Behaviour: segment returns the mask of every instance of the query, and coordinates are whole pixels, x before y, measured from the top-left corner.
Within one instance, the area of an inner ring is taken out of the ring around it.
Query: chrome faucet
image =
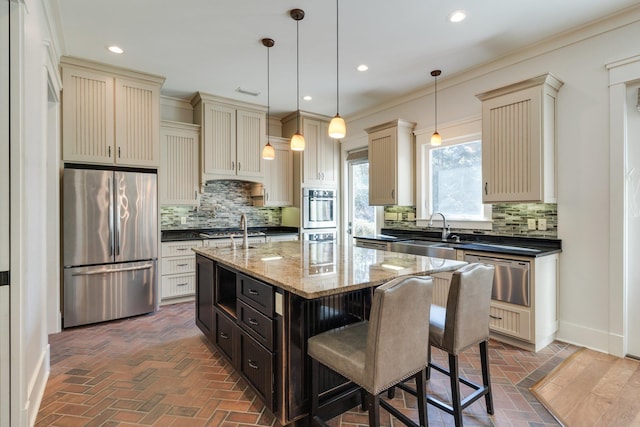
[[[242,212],[240,219],[240,227],[242,228],[243,234],[242,249],[248,249],[248,230],[246,214]]]
[[[446,223],[446,219],[443,213],[437,212],[435,212],[431,214],[429,221],[429,227],[433,226],[433,217],[434,215],[438,215],[442,216],[442,223],[443,221],[442,228],[441,240],[446,242],[449,230],[449,226]]]

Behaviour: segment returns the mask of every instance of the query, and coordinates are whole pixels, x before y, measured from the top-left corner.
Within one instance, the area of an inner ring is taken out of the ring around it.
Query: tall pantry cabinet
[[[158,76],[124,69],[90,61],[71,57],[62,57],[60,64],[63,80],[62,108],[63,112],[63,134],[62,153],[63,161],[96,164],[147,167],[158,168],[160,161],[159,139],[160,117],[160,90],[165,78]]]

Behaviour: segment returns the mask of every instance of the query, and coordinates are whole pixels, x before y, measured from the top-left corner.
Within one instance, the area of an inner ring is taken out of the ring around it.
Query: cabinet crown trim
[[[93,71],[105,72],[110,74],[114,77],[119,77],[130,78],[145,81],[162,86],[166,78],[162,76],[134,70],[118,67],[108,64],[71,56],[62,56],[60,59],[60,68],[71,68],[88,70]]]
[[[515,83],[502,87],[478,94],[476,96],[479,100],[484,101],[503,95],[536,86],[547,85],[557,91],[561,88],[564,82],[560,80],[550,73],[546,73],[532,78]]]
[[[229,98],[222,97],[201,92],[196,92],[196,93],[191,100],[191,105],[194,107],[201,103],[212,102],[210,103],[222,104],[232,108],[237,108],[250,109],[259,112],[266,112],[268,107],[257,104],[249,103]]]
[[[388,122],[371,127],[364,129],[366,133],[370,134],[371,133],[390,128],[395,127],[403,127],[413,130],[417,124],[414,122],[412,122],[401,119],[397,119]]]

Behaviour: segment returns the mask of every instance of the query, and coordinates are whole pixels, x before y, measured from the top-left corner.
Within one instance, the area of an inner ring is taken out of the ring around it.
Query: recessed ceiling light
[[[307,95],[302,98],[306,101],[311,101],[312,99],[312,97],[308,95]]]
[[[456,10],[449,15],[448,20],[453,23],[455,23],[463,21],[466,17],[466,12],[462,10]]]
[[[357,70],[363,72],[368,70],[370,68],[367,65],[363,64],[362,64],[357,67]]]
[[[114,45],[110,46],[109,45],[108,49],[110,52],[118,54],[122,54],[123,53],[123,49],[118,46]]]

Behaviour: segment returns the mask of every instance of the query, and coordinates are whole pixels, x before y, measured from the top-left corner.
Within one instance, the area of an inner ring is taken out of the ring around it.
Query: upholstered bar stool
[[[456,427],[463,426],[462,411],[484,395],[488,414],[494,414],[490,378],[488,352],[490,304],[494,273],[494,266],[476,263],[467,265],[453,273],[449,290],[446,308],[434,304],[431,309],[430,320],[430,345],[440,349],[448,353],[449,370],[431,363],[431,352],[429,352],[429,364],[427,370],[427,378],[430,378],[430,367],[450,377],[452,400],[450,405],[428,395],[427,402],[454,416]],[[479,343],[483,385],[479,385],[459,376],[458,355],[466,349]],[[461,400],[460,383],[472,388],[473,392],[465,398]]]
[[[428,426],[425,396],[425,368],[428,362],[429,317],[434,281],[429,277],[413,277],[395,278],[375,289],[369,320],[334,329],[308,338],[308,354],[312,358],[311,387],[311,418],[316,424],[327,425],[318,417],[319,401],[318,371],[319,364],[323,364],[361,387],[366,393],[365,402],[368,409],[370,426],[380,426],[379,405],[408,426],[417,426],[413,421],[386,401],[380,399],[379,394],[398,383],[413,376],[417,383],[419,420],[421,426]]]

